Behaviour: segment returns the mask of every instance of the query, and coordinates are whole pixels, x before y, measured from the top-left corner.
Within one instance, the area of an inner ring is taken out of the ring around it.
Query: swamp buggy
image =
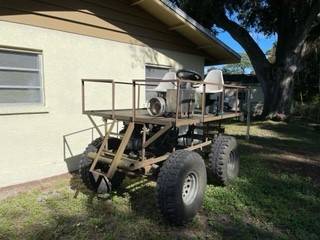
[[[82,113],[87,115],[100,136],[87,146],[80,163],[80,175],[85,185],[93,191],[97,192],[101,191],[101,185],[105,186],[104,190],[110,191],[119,188],[125,176],[134,177],[146,176],[156,181],[156,193],[157,201],[161,214],[172,224],[180,225],[189,221],[194,217],[201,206],[207,182],[207,175],[221,185],[226,185],[239,174],[239,158],[237,150],[237,143],[234,137],[224,135],[224,129],[221,125],[222,121],[228,119],[243,118],[244,112],[247,112],[247,134],[249,134],[250,114],[250,89],[243,86],[228,85],[224,84],[221,70],[212,70],[203,81],[198,73],[186,70],[178,70],[180,71],[167,73],[163,79],[134,80],[130,83],[111,80],[82,79]],[[85,85],[90,82],[100,84],[104,83],[110,85],[112,92],[112,110],[86,110]],[[115,89],[116,85],[128,85],[132,90],[132,109],[115,109]],[[147,91],[149,96],[146,107],[140,108],[141,88]],[[101,131],[92,116],[102,117],[106,127],[105,134]],[[114,131],[115,126],[119,126],[119,122],[123,127],[121,131]]]

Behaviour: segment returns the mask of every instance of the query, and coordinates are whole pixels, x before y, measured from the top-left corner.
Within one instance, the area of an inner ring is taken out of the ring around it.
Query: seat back
[[[207,75],[205,79],[204,80],[205,83],[214,83],[214,85],[208,84],[206,86],[206,92],[209,93],[213,93],[222,92],[223,90],[224,81],[223,78],[223,74],[221,70],[211,70]]]
[[[148,91],[165,92],[169,89],[176,89],[175,82],[160,82],[158,86],[155,88]],[[168,72],[163,76],[162,80],[175,80],[177,79],[176,74],[176,72]],[[153,84],[155,83],[150,83]]]

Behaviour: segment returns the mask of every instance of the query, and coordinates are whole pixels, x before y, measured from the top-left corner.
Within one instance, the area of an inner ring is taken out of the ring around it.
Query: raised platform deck
[[[177,119],[174,117],[154,117],[149,115],[146,109],[137,109],[135,115],[134,122],[139,123],[146,123],[164,125],[173,125],[178,127],[187,125],[196,124],[204,122],[208,122],[219,121],[226,119],[230,119],[242,116],[242,112],[225,112],[221,115],[207,114],[202,118],[202,114],[194,114],[188,118],[184,117]],[[102,117],[105,119],[115,119],[121,121],[133,121],[133,110],[127,109],[125,110],[116,110],[113,112],[112,110],[104,111],[103,110],[99,111],[86,111],[85,114],[93,116],[97,116]]]

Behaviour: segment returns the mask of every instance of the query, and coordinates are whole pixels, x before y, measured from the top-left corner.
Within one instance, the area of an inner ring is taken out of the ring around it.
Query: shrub
[[[315,122],[320,123],[320,95],[316,95],[309,103],[300,104],[297,104],[295,107],[294,115],[298,116],[304,119]]]

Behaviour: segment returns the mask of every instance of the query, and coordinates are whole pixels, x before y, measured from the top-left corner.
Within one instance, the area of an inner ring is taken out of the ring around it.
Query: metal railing
[[[201,106],[201,122],[205,122],[204,121],[206,114],[205,106],[206,102],[206,89],[207,85],[222,86],[218,84],[201,81],[188,80],[182,79],[167,80],[157,79],[134,79],[131,83],[127,82],[123,82],[115,81],[111,79],[82,79],[82,111],[85,115],[94,112],[112,111],[112,119],[115,119],[116,111],[119,110],[131,110],[131,109],[115,109],[115,91],[116,85],[127,85],[132,86],[132,119],[133,123],[135,121],[136,117],[137,110],[146,108],[140,108],[140,102],[141,86],[159,86],[151,83],[159,84],[161,82],[167,82],[172,83],[176,85],[176,110],[175,121],[177,122],[180,118],[179,119],[180,105],[180,101],[181,87],[182,83],[186,83],[195,84],[203,86]],[[104,83],[111,84],[112,88],[112,109],[94,110],[86,110],[85,105],[86,104],[85,97],[85,82]],[[250,122],[250,88],[245,86],[240,86],[224,84],[221,93],[221,98],[220,105],[222,112],[223,112],[224,107],[225,89],[236,89],[236,108],[235,112],[238,113],[239,111],[238,103],[239,91],[242,90],[247,92],[247,118]]]

